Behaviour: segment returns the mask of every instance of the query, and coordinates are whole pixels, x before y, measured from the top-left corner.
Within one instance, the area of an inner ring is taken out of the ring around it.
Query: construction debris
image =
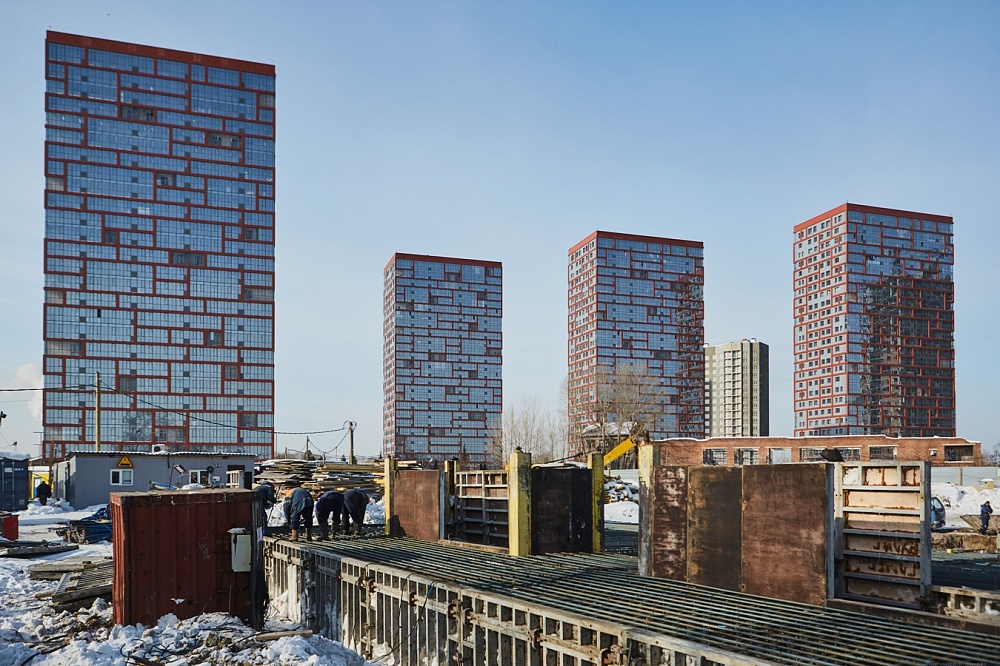
[[[63,574],[56,589],[52,594],[51,601],[54,609],[58,611],[79,609],[89,607],[98,597],[110,601],[114,568],[112,561],[108,560],[98,563],[94,566],[77,571],[71,571]]]
[[[80,547],[76,544],[54,543],[46,541],[11,541],[0,544],[0,557],[28,558],[42,556],[74,550]]]
[[[112,561],[112,557],[78,557],[52,562],[43,562],[29,566],[29,578],[36,580],[48,580],[57,581],[61,579],[64,574],[84,571]]]

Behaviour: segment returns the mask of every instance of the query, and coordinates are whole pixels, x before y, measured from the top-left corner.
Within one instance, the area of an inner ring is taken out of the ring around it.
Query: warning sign
[[[127,455],[122,455],[122,456],[117,465],[118,468],[133,468],[133,464]]]

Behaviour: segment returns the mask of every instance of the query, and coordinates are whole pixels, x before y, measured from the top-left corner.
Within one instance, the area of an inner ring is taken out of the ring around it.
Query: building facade
[[[655,443],[671,465],[700,466],[724,466],[813,462],[824,462],[824,450],[836,450],[844,461],[859,461],[863,462],[924,461],[937,465],[983,465],[980,442],[958,438],[932,437],[928,438],[904,437],[899,438],[882,435],[849,435],[822,437],[715,437],[704,439],[669,439]]]
[[[151,447],[182,451],[220,451],[270,457],[273,451],[274,195],[275,75],[271,65],[51,32],[46,37],[45,253],[43,458],[59,461],[76,452],[99,450],[148,451]]]
[[[954,437],[956,433],[953,258],[953,218],[847,203],[794,227],[793,248],[794,274],[794,432],[795,436],[881,434],[899,437]]]
[[[744,437],[769,435],[769,346],[752,338],[739,341],[705,346],[705,397],[706,435],[710,437]]]
[[[234,454],[234,455],[206,453],[135,452],[130,453],[78,452],[52,466],[52,482],[53,497],[65,499],[73,507],[85,507],[109,503],[111,493],[140,492],[155,490],[177,489],[189,484],[195,484],[208,488],[252,488],[254,479],[254,455]]]
[[[402,459],[443,461],[457,458],[464,463],[474,464],[491,461],[493,435],[502,413],[502,265],[496,262],[396,253],[384,270],[384,370],[383,455]]]
[[[596,231],[569,249],[568,289],[568,387],[569,443],[571,453],[584,450],[583,432],[594,427],[609,428],[622,424],[621,431],[643,428],[652,437],[704,436],[704,357],[703,246],[701,242]]]

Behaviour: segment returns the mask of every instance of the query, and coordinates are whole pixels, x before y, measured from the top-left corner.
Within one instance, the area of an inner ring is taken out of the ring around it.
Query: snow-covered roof
[[[0,458],[11,460],[30,460],[31,456],[27,452],[11,451],[0,451]]]

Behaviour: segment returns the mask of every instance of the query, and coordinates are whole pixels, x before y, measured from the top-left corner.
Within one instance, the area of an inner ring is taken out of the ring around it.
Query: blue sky
[[[395,251],[503,261],[504,268],[504,391],[507,404],[533,397],[555,409],[566,368],[566,272],[568,248],[597,229],[704,241],[707,343],[755,337],[771,346],[771,434],[789,435],[792,428],[791,227],[847,201],[955,217],[958,435],[990,445],[999,441],[997,371],[997,305],[1000,192],[1000,4],[899,2],[297,2],[49,2],[0,4],[0,288],[0,388],[41,386],[44,35],[47,29],[270,63],[277,67],[277,229],[276,428],[283,431],[327,430],[356,421],[356,452],[375,455],[381,447],[382,373],[382,269]],[[0,393],[0,408],[9,415],[0,429],[0,447],[34,451],[41,425],[27,394]],[[312,436],[313,447],[344,452],[343,432]],[[278,436],[276,448],[302,449],[304,436]]]

